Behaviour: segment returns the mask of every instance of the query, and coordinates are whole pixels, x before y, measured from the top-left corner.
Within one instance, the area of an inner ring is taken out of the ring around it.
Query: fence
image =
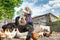
[[[51,31],[60,32],[60,21],[55,21],[57,22],[51,22],[46,25],[49,25],[51,29]]]
[[[52,32],[53,31],[60,32],[60,22],[51,22],[46,24],[49,26],[50,26]],[[15,22],[15,21],[11,19],[7,19],[5,20],[0,20],[0,27],[1,29],[2,25],[13,22]],[[36,28],[36,30],[40,30],[38,29],[40,25],[39,23],[38,23],[34,23],[34,28]]]

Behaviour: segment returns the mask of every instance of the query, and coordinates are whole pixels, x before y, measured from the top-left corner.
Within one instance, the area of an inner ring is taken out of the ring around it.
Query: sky
[[[60,14],[60,0],[22,0],[23,2],[21,6],[19,7],[15,7],[15,18],[17,16],[16,13],[20,8],[24,8],[23,9],[27,6],[31,9],[32,13],[32,17],[33,17],[45,14],[50,13],[54,14],[55,16],[59,16]]]

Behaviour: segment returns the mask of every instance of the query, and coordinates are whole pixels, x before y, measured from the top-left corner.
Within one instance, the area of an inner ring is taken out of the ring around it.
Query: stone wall
[[[2,25],[13,22],[16,22],[14,20],[10,19],[6,19],[4,20],[0,20],[0,30],[2,26]]]

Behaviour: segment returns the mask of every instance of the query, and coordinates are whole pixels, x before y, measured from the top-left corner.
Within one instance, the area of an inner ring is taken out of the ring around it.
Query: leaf
[[[12,19],[14,15],[14,7],[19,6],[19,4],[22,4],[22,1],[20,0],[0,0],[0,19],[9,18],[7,19]]]

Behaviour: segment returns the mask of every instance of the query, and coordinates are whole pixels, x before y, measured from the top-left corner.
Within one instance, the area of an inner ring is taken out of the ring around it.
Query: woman
[[[31,14],[31,11],[28,6],[27,8],[26,6],[25,10],[27,10],[23,13],[26,13],[24,15],[26,18],[27,24],[31,25],[32,27],[33,25]]]
[[[25,10],[26,10],[24,13],[25,19],[26,17],[27,24],[28,34],[26,40],[30,40],[31,36],[32,33],[34,29],[33,28],[33,24],[31,15],[31,11],[28,6],[27,8],[26,6]]]

